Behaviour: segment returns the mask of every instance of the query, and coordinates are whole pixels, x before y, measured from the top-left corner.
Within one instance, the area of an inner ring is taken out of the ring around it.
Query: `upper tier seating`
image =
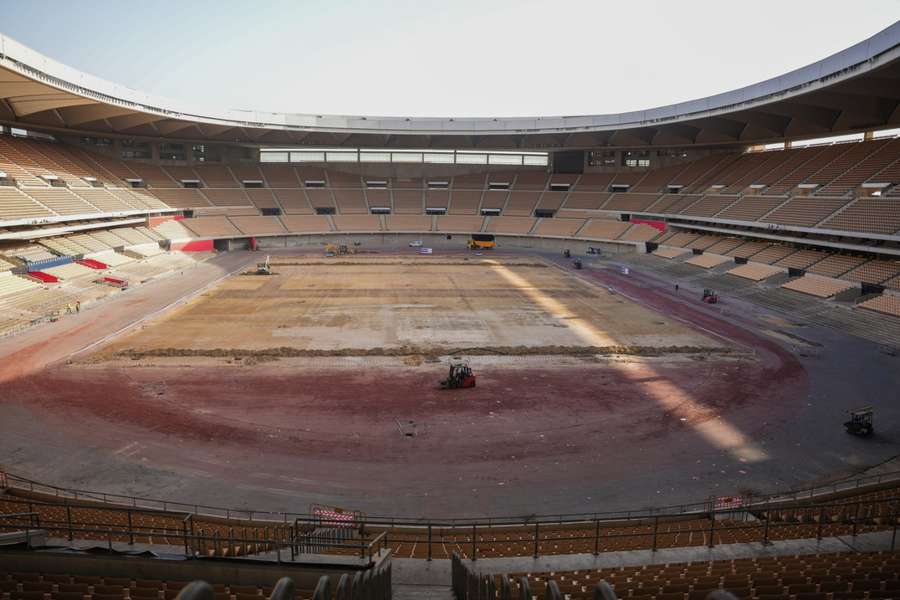
[[[484,209],[493,209],[500,210],[502,215],[502,209],[505,207],[509,197],[509,192],[500,190],[489,190],[482,193],[481,208]]]
[[[729,196],[709,195],[702,198],[683,209],[679,214],[686,216],[707,217],[712,217],[733,204],[737,201],[737,197],[733,196]]]
[[[290,165],[272,164],[260,164],[260,170],[269,188],[297,188],[301,187],[301,182],[294,168]]]
[[[369,210],[363,190],[359,187],[354,189],[333,189],[332,194],[339,214],[367,214]]]
[[[757,220],[781,205],[787,200],[783,197],[757,196],[745,196],[718,214],[715,218],[724,220],[747,221],[751,222]]]
[[[414,190],[408,189],[402,190],[394,189],[392,193],[393,199],[393,213],[424,214],[424,195],[422,190]]]
[[[248,188],[243,190],[251,202],[257,209],[270,208],[280,208],[271,189],[267,188]],[[306,202],[304,194],[303,198],[303,202]]]
[[[307,200],[313,209],[320,208],[333,209],[337,208],[330,189],[305,188]]]
[[[897,160],[900,155],[900,138],[881,143],[863,160],[857,164],[838,174],[834,180],[821,188],[815,193],[825,195],[843,195],[855,189],[864,182],[875,176]]]
[[[15,187],[5,186],[0,186],[0,220],[10,220],[45,217],[52,216],[54,213]]]
[[[555,211],[559,209],[564,201],[566,196],[566,192],[546,191],[541,196],[539,201],[535,208],[536,209],[547,210],[551,210]]]
[[[895,198],[882,198],[868,197],[858,199],[842,211],[819,225],[821,228],[836,229],[884,234],[894,234],[900,232],[900,201]]]
[[[308,201],[306,193],[302,189],[296,188],[285,188],[281,189],[277,188],[272,190],[277,202],[286,214],[314,214],[315,211]]]
[[[600,209],[610,199],[611,195],[605,192],[570,192],[564,202],[563,207],[569,209],[582,209],[593,210]]]
[[[532,215],[542,192],[528,191],[512,191],[501,214],[508,216],[520,216],[527,217]]]
[[[425,193],[425,208],[428,209],[448,208],[450,201],[450,192],[446,190],[438,190],[428,189]]]
[[[49,188],[28,188],[27,193],[35,199],[39,203],[60,215],[79,215],[99,212],[97,208],[77,196],[71,191],[65,188]]]
[[[767,194],[776,195],[786,194],[792,191],[795,187],[820,170],[847,150],[846,143],[841,145],[827,146],[810,150],[808,159],[787,174],[781,179],[771,185],[765,190]]]
[[[215,189],[209,188],[205,188],[199,191],[208,199],[210,204],[217,206],[251,206],[252,204],[249,198],[246,194],[243,189],[227,188],[219,188]]]
[[[208,164],[203,164],[194,166],[194,170],[204,183],[205,187],[212,188],[234,188],[241,187],[241,185],[227,166]]]
[[[580,178],[577,183],[573,186],[573,190],[584,191],[607,192],[612,181],[615,175],[614,173],[585,173]]]
[[[699,200],[700,196],[685,194],[665,194],[643,212],[658,214],[676,214],[692,205]]]
[[[661,197],[659,194],[652,194],[630,193],[626,194],[618,193],[612,195],[603,207],[606,210],[616,210],[626,212],[644,212]]]
[[[799,197],[790,200],[760,220],[765,222],[776,223],[783,225],[808,227],[812,227],[847,204],[850,200],[837,198]]]
[[[454,188],[450,196],[450,207],[447,212],[453,215],[471,215],[478,214],[478,208],[481,204],[481,191],[477,192],[472,190],[459,190]]]
[[[78,189],[76,193],[81,198],[88,202],[102,212],[121,212],[139,210],[145,208],[136,202],[133,203],[115,195],[103,188],[85,188],[83,189]]]

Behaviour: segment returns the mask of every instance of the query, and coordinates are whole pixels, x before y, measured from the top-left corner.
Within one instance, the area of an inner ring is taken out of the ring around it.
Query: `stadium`
[[[830,600],[900,598],[900,99],[900,21],[865,40],[802,68],[729,92],[651,109],[583,116],[456,118],[358,116],[229,110],[189,105],[97,78],[0,33],[0,600],[239,600],[455,598],[459,599]]]

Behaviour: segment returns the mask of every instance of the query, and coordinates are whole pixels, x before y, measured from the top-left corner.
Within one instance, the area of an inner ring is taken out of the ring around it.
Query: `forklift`
[[[849,411],[850,419],[844,423],[845,430],[849,434],[864,437],[871,436],[874,432],[873,420],[874,410],[870,405],[859,409]]]
[[[440,389],[454,389],[475,387],[476,383],[476,377],[466,361],[455,359],[450,362],[448,377],[440,382]]]

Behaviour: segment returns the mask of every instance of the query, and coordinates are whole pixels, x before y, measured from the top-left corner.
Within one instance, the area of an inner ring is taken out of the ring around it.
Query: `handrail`
[[[321,517],[314,518],[308,513],[238,509],[136,496],[68,488],[43,483],[6,472],[7,487],[66,498],[122,504],[137,509],[193,514],[197,517],[206,517],[284,522],[305,519],[321,523]],[[533,523],[556,523],[619,519],[628,520],[661,516],[688,516],[709,512],[712,500],[632,510],[604,511],[517,516],[513,515],[477,518],[369,516],[364,521],[399,527],[423,527],[430,523],[442,522],[451,525],[520,525],[524,522]],[[842,480],[828,484],[757,496],[736,496],[740,506],[760,509],[773,504],[813,499],[817,496],[828,495],[896,481],[900,482],[900,470]]]
[[[660,531],[658,518],[637,527],[631,524],[595,522],[595,528],[574,529],[567,534],[541,535],[540,527],[535,526],[529,543],[533,543],[535,558],[540,554],[541,543],[593,542],[595,556],[601,552],[601,541],[606,551],[616,549],[607,542],[635,540],[656,552],[662,539],[675,543],[681,534],[698,534],[703,544],[729,543],[724,536],[729,533],[742,541],[758,541],[764,544],[778,537],[779,531],[804,525],[811,528],[806,534],[812,537],[814,527],[817,540],[829,535],[857,535],[860,526],[872,530],[894,530],[894,538],[900,519],[900,493],[891,493],[887,497],[803,504],[761,511],[745,508],[711,512],[704,516],[705,525],[684,527],[677,526],[681,518],[669,522],[677,525]],[[383,531],[369,541],[362,537],[348,541],[326,535],[322,537],[297,538],[295,528],[287,526],[273,529],[261,525],[235,534],[235,528],[229,528],[227,539],[216,531],[210,534],[202,529],[187,529],[188,518],[181,521],[183,528],[159,526],[133,526],[129,511],[127,527],[115,523],[79,522],[71,510],[79,505],[48,503],[43,505],[66,507],[66,520],[44,519],[42,529],[49,531],[65,532],[69,539],[105,539],[111,550],[114,539],[134,544],[136,536],[169,538],[167,545],[183,541],[185,556],[204,556],[211,548],[216,556],[247,555],[275,551],[280,564],[282,548],[291,547],[291,560],[299,553],[327,554],[334,549],[358,550],[360,559],[366,559],[366,551],[371,565],[377,546],[388,547],[388,531]],[[440,545],[449,544],[457,548],[471,547],[470,560],[477,561],[479,545],[493,545],[493,541],[486,538],[485,529],[471,528],[471,539],[466,539],[470,530],[466,526],[459,534],[454,526],[438,532]],[[429,527],[427,540],[409,533],[391,532],[391,541],[397,544],[427,544],[430,559],[434,541]],[[0,530],[21,530],[23,525],[0,524]],[[368,523],[361,523],[360,535]],[[836,532],[833,527],[843,528]]]

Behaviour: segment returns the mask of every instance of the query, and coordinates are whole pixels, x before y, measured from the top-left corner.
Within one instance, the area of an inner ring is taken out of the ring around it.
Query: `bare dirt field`
[[[352,257],[329,260],[281,257],[274,262],[272,276],[235,275],[183,306],[151,322],[107,347],[100,357],[214,356],[242,351],[244,356],[392,355],[465,353],[472,354],[570,354],[575,352],[630,353],[702,351],[724,352],[723,341],[661,316],[600,286],[590,285],[541,258],[501,259]]]
[[[137,295],[53,325],[73,329],[37,331],[14,348],[0,399],[0,453],[8,470],[53,483],[196,502],[277,510],[304,510],[310,501],[393,515],[483,516],[621,509],[697,500],[710,494],[769,491],[869,465],[892,451],[890,437],[865,447],[833,432],[844,412],[844,398],[859,387],[887,389],[877,353],[859,345],[848,357],[823,351],[806,357],[782,339],[764,334],[774,326],[737,302],[713,307],[698,302],[699,289],[673,296],[670,283],[635,273],[625,278],[611,264],[570,271],[546,257],[522,254],[467,260],[461,256],[276,257],[273,277],[235,275],[98,348],[42,370],[24,369],[32,357],[79,348],[135,318],[203,286],[188,279],[160,284],[144,306]],[[469,358],[479,379],[476,389],[441,391],[436,383],[446,372],[447,354],[458,352]],[[849,341],[808,330],[803,338],[820,339],[823,348],[845,348]]]

